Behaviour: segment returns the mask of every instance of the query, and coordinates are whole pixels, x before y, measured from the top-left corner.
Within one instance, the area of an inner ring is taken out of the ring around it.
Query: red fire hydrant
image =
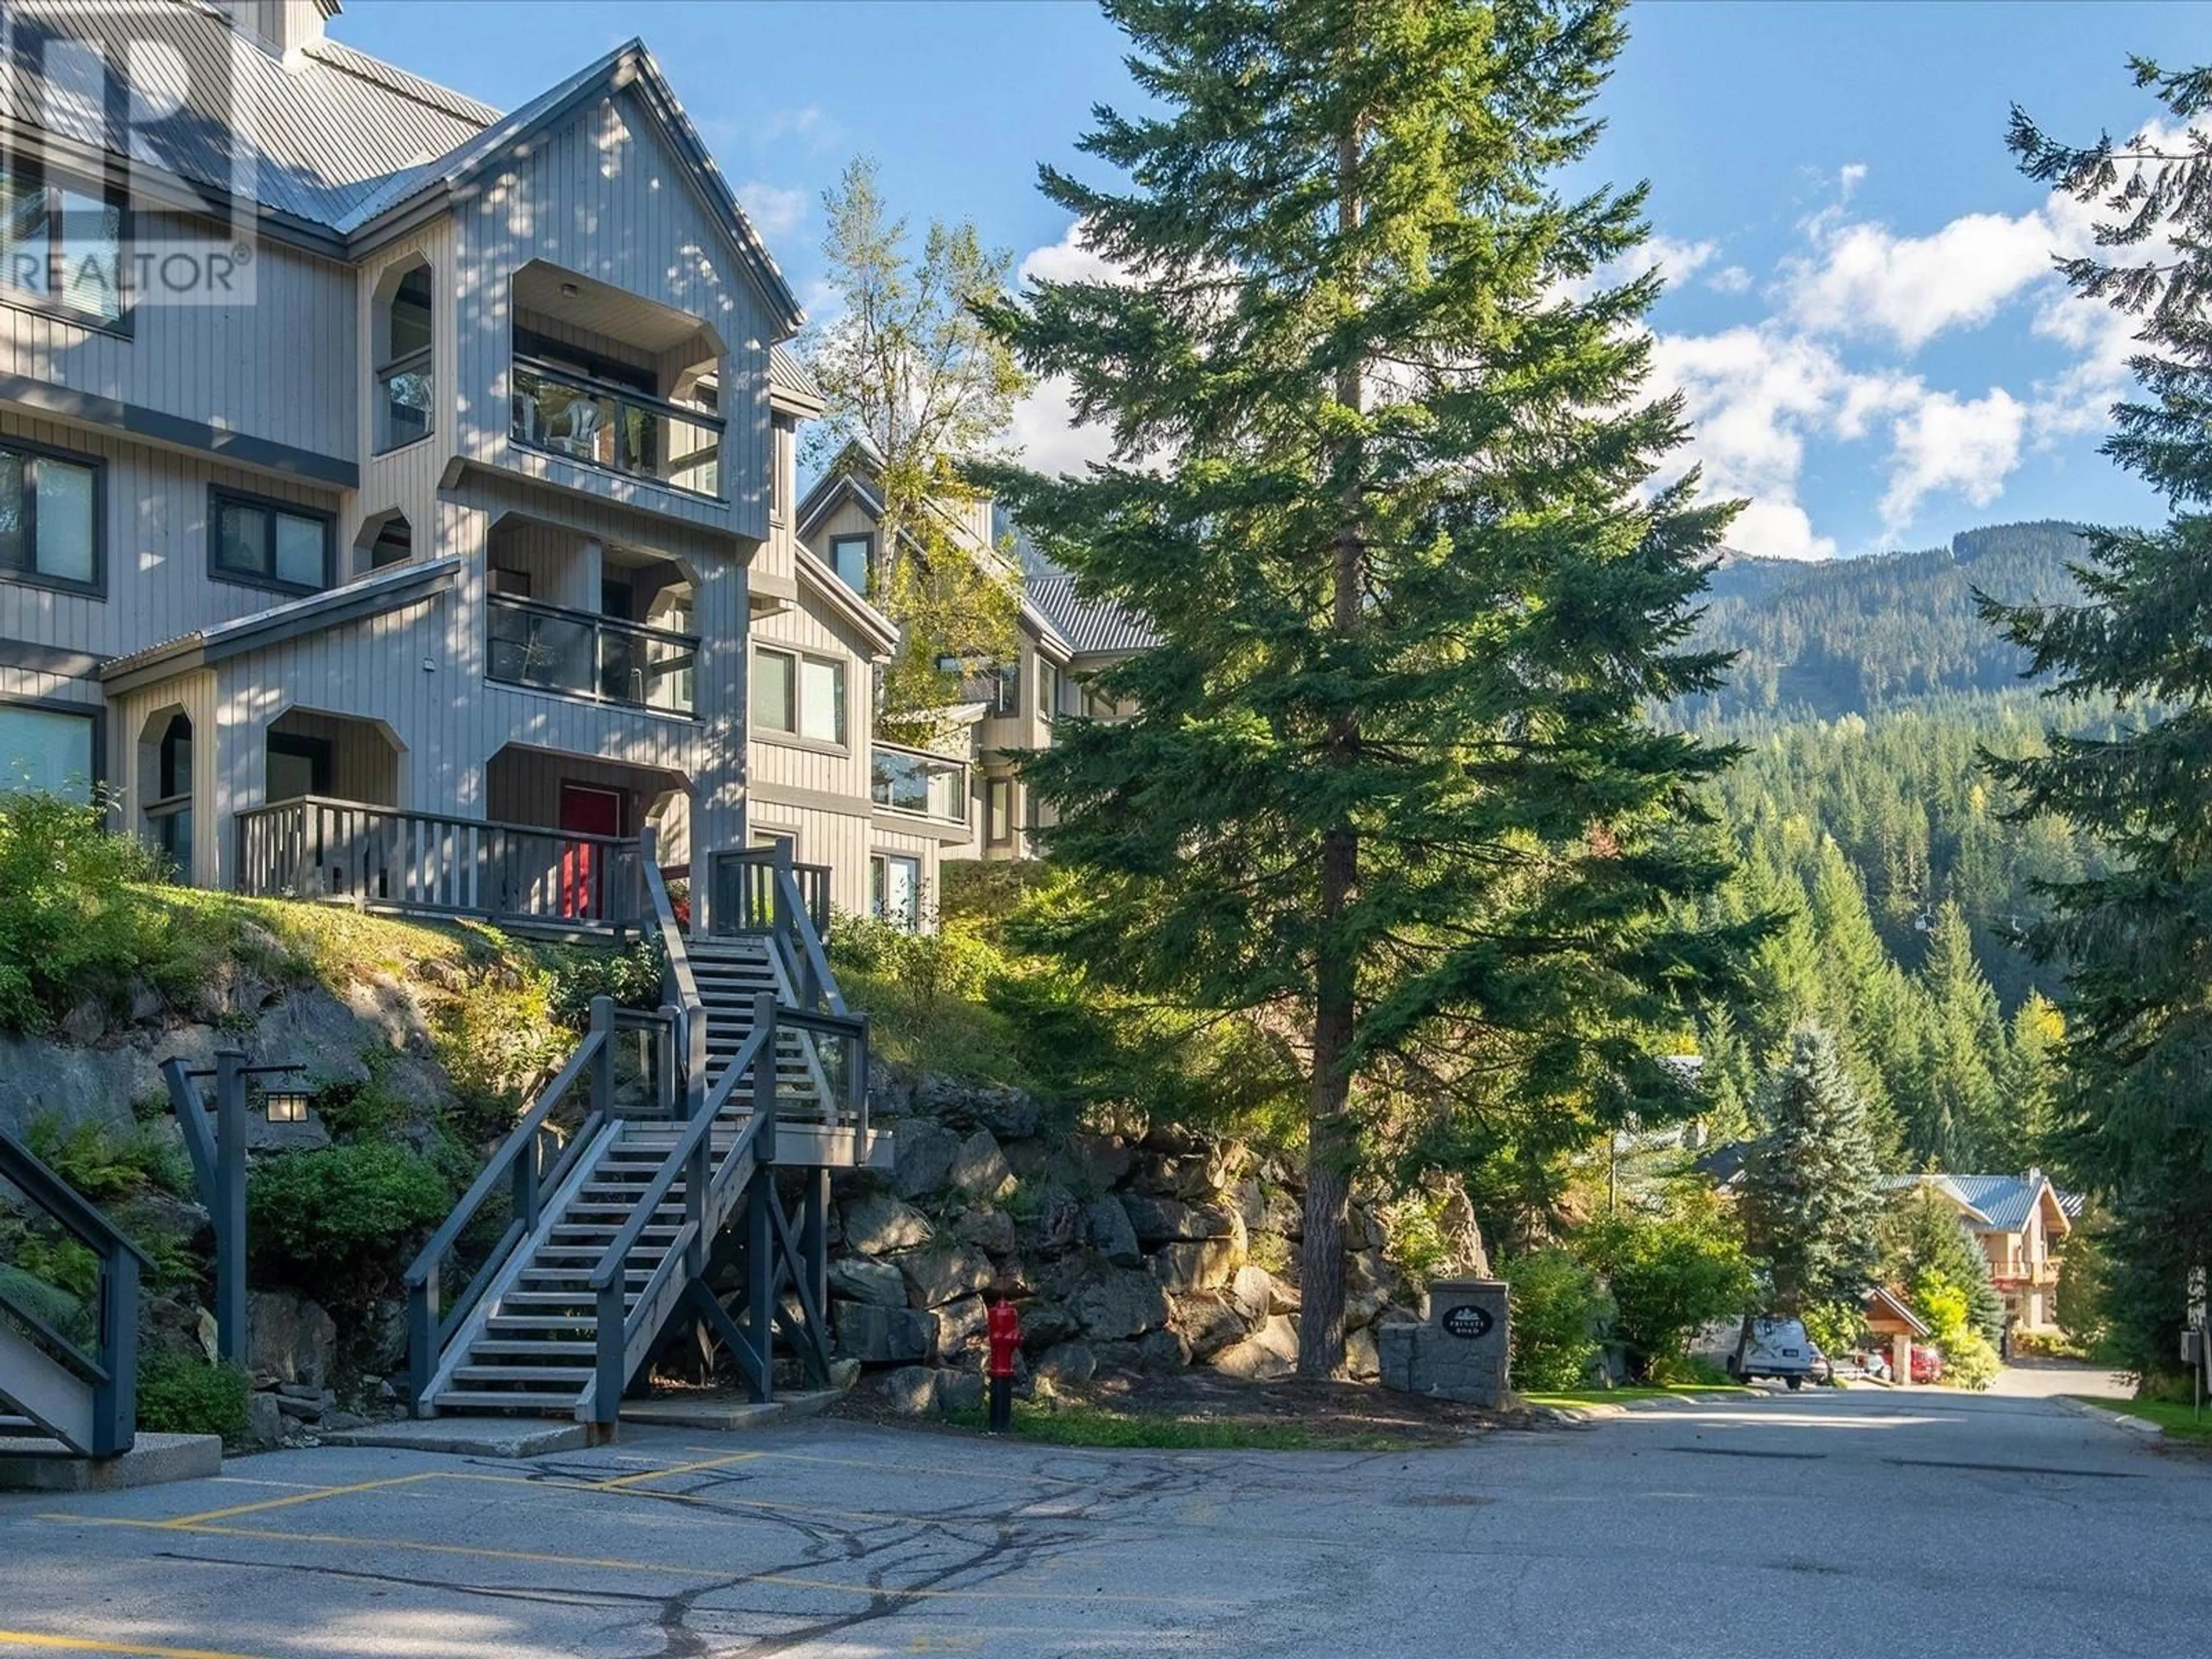
[[[1002,1293],[988,1310],[987,1330],[988,1345],[988,1433],[1001,1434],[1010,1431],[1015,1354],[1020,1341],[1018,1314],[1012,1302]]]

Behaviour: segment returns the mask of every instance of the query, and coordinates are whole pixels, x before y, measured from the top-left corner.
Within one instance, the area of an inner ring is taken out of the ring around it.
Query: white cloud
[[[1085,240],[1083,225],[1080,221],[1072,223],[1059,242],[1033,250],[1018,264],[1017,276],[1024,283],[1034,280],[1056,282],[1113,282],[1125,280],[1122,272],[1106,258],[1091,248]]]
[[[1886,526],[1894,530],[1909,524],[1925,496],[1937,489],[1954,489],[1973,506],[1984,507],[1998,498],[2005,479],[2018,465],[2028,410],[2002,387],[1996,387],[1971,403],[1943,392],[1930,393],[1893,424],[1891,480],[1880,504]]]
[[[1018,403],[1013,412],[1008,441],[1025,465],[1046,474],[1081,473],[1091,462],[1103,463],[1110,459],[1112,445],[1109,429],[1100,424],[1076,425],[1071,414],[1072,383],[1062,376],[1043,380]]]
[[[803,189],[782,187],[756,180],[738,185],[735,193],[757,229],[763,237],[771,238],[788,234],[805,221],[811,205],[811,196]]]
[[[749,135],[756,145],[765,145],[787,137],[799,140],[808,149],[817,151],[842,143],[842,128],[817,105],[811,105],[774,111],[753,125]]]
[[[1864,163],[1849,163],[1840,168],[1838,178],[1838,191],[1842,200],[1848,201],[1868,174],[1869,167]]]
[[[1716,271],[1705,280],[1708,286],[1719,292],[1733,295],[1747,292],[1754,283],[1752,274],[1741,265],[1729,264]]]
[[[1966,215],[1923,237],[1899,236],[1880,222],[1845,220],[1840,209],[1830,208],[1805,222],[1812,251],[1782,261],[1780,297],[1785,312],[1799,326],[1818,332],[1849,336],[1886,336],[1909,354],[1948,329],[1984,324],[2024,289],[2048,274],[2063,230],[2040,210],[2017,216],[1984,213]]]

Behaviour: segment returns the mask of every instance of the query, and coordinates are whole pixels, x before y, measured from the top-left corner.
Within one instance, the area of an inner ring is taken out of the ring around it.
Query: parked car
[[[1943,1359],[1939,1351],[1930,1346],[1916,1344],[1911,1347],[1911,1381],[1915,1384],[1927,1385],[1939,1382],[1943,1374]]]
[[[1827,1361],[1810,1339],[1802,1320],[1771,1317],[1754,1318],[1725,1362],[1730,1376],[1745,1382],[1765,1377],[1779,1379],[1794,1392],[1808,1379],[1823,1382],[1828,1375]]]

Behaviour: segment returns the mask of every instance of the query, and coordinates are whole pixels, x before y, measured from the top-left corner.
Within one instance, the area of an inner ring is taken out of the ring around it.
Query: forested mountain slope
[[[2008,601],[2069,597],[2074,586],[2065,565],[2081,556],[2077,526],[2049,520],[1961,532],[1948,548],[1813,563],[1734,556],[1714,572],[1698,641],[1739,653],[1728,687],[1717,696],[1686,701],[1679,717],[1700,726],[1751,716],[1789,720],[1868,713],[1932,695],[2002,691],[2018,686],[2022,655],[1981,622],[1971,600],[1975,587]]]

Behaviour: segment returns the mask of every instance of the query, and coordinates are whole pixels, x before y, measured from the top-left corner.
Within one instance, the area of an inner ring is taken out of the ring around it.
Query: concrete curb
[[[1566,1406],[1546,1404],[1530,1404],[1528,1408],[1540,1419],[1562,1424],[1601,1422],[1678,1404],[1705,1405],[1728,1404],[1756,1397],[1746,1394],[1686,1393],[1663,1400],[1648,1400],[1621,1403],[1591,1401]]]
[[[2115,1411],[2067,1395],[2049,1396],[2080,1413],[2116,1427],[2148,1437],[2163,1438],[2166,1431],[2162,1425],[2148,1419]]]

